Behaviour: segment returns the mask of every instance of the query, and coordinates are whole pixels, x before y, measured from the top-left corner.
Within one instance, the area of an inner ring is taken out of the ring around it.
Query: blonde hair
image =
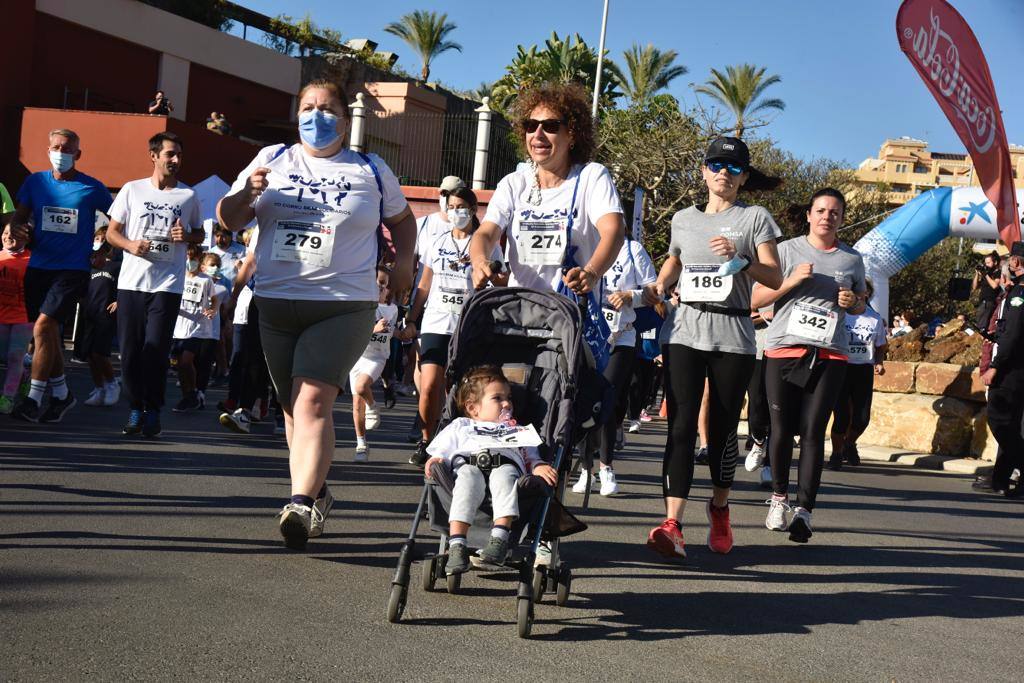
[[[70,129],[62,128],[50,130],[48,135],[48,139],[59,135],[68,138],[69,141],[77,145],[80,143],[79,135]]]

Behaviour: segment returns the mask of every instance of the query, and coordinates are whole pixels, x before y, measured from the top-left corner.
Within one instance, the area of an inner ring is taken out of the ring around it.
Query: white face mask
[[[211,266],[202,266],[202,272],[211,277],[217,276],[218,271],[218,267],[210,265]]]
[[[456,228],[461,230],[469,224],[471,219],[471,211],[467,208],[456,208],[447,210],[447,216],[450,223]]]
[[[71,169],[74,164],[74,155],[57,151],[50,150],[48,154],[50,162],[54,170],[59,173],[63,173]]]

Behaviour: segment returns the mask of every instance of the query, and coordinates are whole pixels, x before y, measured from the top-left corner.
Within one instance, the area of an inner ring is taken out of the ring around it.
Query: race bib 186
[[[722,302],[728,297],[732,290],[733,282],[733,275],[718,275],[720,264],[683,264],[682,273],[679,280],[680,300],[688,302]]]
[[[76,234],[78,230],[78,210],[60,207],[44,206],[42,209],[42,230],[67,234]]]
[[[520,260],[523,264],[548,266],[553,265],[561,265],[566,244],[566,228],[563,220],[537,220],[520,222],[517,242]]]
[[[276,223],[271,258],[276,261],[298,262],[322,268],[330,265],[333,253],[334,232],[332,227],[315,223],[281,220]]]
[[[833,339],[838,317],[837,313],[828,308],[811,304],[805,302],[797,301],[790,312],[786,335],[798,336],[819,343],[830,343]]]

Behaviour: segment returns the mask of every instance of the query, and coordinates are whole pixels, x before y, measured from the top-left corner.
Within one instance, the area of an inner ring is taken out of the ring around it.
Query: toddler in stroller
[[[429,478],[435,465],[447,461],[455,478],[449,515],[449,546],[445,572],[448,576],[466,572],[469,568],[466,535],[489,489],[494,520],[488,544],[478,552],[480,563],[486,567],[501,566],[507,558],[512,524],[519,516],[517,483],[524,474],[531,473],[541,478],[552,487],[558,483],[558,472],[542,460],[535,446],[526,446],[481,450],[478,438],[482,436],[497,437],[514,435],[519,429],[512,418],[512,402],[511,387],[499,366],[487,365],[471,369],[463,377],[457,389],[456,403],[464,417],[455,418],[433,440],[426,451],[432,456],[426,463],[425,474]]]

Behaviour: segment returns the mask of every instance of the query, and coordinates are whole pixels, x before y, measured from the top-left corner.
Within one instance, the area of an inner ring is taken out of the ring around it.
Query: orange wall
[[[239,140],[210,133],[204,125],[192,124],[158,116],[27,108],[23,113],[20,161],[31,172],[50,168],[47,153],[47,136],[50,130],[57,128],[71,128],[81,137],[82,156],[77,168],[112,188],[119,188],[127,182],[152,175],[152,164],[148,151],[148,138],[159,132],[168,130],[182,137],[184,152],[181,180],[192,185],[216,173],[229,184],[255,155],[259,148]]]

